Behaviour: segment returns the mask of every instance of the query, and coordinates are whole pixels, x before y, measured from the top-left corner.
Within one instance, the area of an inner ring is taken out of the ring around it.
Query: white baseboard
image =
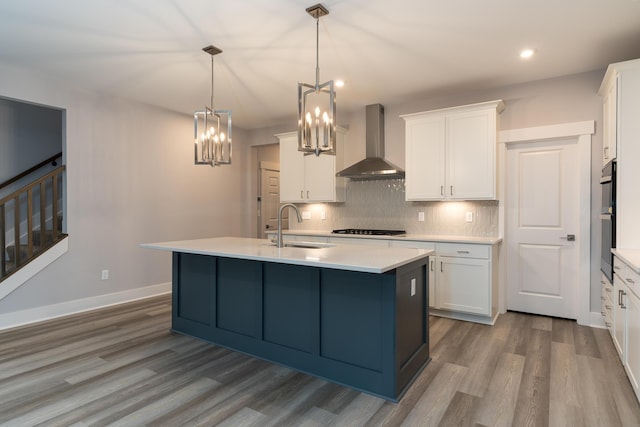
[[[171,283],[169,282],[115,293],[61,303],[30,309],[8,313],[0,315],[0,331],[2,330],[73,314],[110,306],[169,293],[171,292]]]

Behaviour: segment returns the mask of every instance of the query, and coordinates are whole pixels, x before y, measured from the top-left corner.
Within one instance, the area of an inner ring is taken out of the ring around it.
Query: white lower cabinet
[[[614,325],[612,337],[617,350],[636,396],[640,400],[640,388],[639,384],[640,374],[640,276],[617,257],[614,257],[614,266],[613,303],[614,307],[613,321]]]
[[[640,299],[634,292],[627,292],[627,308],[626,312],[627,316],[627,360],[625,366],[632,386],[637,396],[640,398],[639,390],[640,362]]]
[[[438,287],[436,299],[438,303],[437,308],[459,312],[487,316],[491,316],[490,283],[490,269],[488,260],[478,259],[471,259],[455,257],[437,256],[436,261]]]

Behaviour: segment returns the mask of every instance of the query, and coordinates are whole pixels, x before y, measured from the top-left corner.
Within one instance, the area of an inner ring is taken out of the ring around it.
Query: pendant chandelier
[[[306,9],[307,13],[316,19],[316,76],[315,85],[304,83],[298,83],[298,150],[308,154],[312,153],[316,155],[325,154],[335,155],[336,125],[336,100],[333,80],[320,84],[319,79],[319,18],[330,13],[322,4],[317,4]]]
[[[219,110],[215,109],[214,100],[214,56],[223,51],[214,46],[210,45],[202,49],[211,56],[211,91],[210,106],[205,106],[204,111],[198,111],[194,113],[194,135],[195,139],[194,152],[194,161],[196,165],[204,165],[217,166],[227,164],[231,164],[232,146],[232,112],[229,110]]]

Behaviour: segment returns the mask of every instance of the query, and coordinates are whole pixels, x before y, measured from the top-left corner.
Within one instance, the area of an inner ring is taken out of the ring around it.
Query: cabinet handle
[[[612,327],[612,324],[609,322],[605,322],[605,325],[608,327]]]
[[[309,199],[309,190],[307,190],[307,199]]]
[[[602,296],[601,295],[601,300],[604,301],[607,299],[606,297]]]
[[[457,253],[464,254],[468,254],[471,252],[468,250],[457,250]]]
[[[627,308],[622,301],[622,299],[625,295],[626,297],[626,292],[622,290],[619,290],[620,306],[622,309],[626,309]]]
[[[622,290],[618,290],[618,305],[621,306],[622,306],[621,298]]]
[[[434,271],[434,260],[431,260],[430,265],[430,271]]]
[[[605,288],[606,292],[607,292],[611,293],[612,291],[613,290],[609,287],[607,287]]]
[[[450,188],[450,195],[453,195],[453,185],[451,185]]]
[[[613,307],[610,305],[605,305],[605,308],[609,310],[611,310]]]
[[[445,186],[441,185],[441,196],[444,196],[444,187]]]
[[[626,281],[631,284],[632,284],[636,283],[630,278],[626,278]]]
[[[441,263],[441,272],[443,272],[443,261],[441,261],[440,265]]]
[[[302,189],[301,192],[300,198],[303,199],[304,198],[304,194]]]
[[[620,270],[620,266],[614,266],[614,270]]]

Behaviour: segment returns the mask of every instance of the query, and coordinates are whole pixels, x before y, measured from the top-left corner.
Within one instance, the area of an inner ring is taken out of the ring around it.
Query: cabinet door
[[[612,82],[605,95],[603,102],[603,163],[604,165],[612,159],[616,158],[617,138],[617,76]]]
[[[491,312],[490,285],[490,263],[485,260],[437,256],[437,302],[440,309],[490,316]]]
[[[297,133],[286,134],[278,135],[279,140],[280,162],[280,202],[299,202],[304,200],[305,170],[305,163],[303,157],[303,153],[298,151],[297,146]]]
[[[627,296],[626,300],[627,304],[627,357],[626,368],[631,383],[637,395],[639,390],[638,380],[640,379],[640,299],[632,292],[627,291]]]
[[[448,116],[446,125],[447,131],[447,186],[445,190],[449,199],[495,199],[495,187],[496,179],[495,175],[496,139],[496,109],[483,109],[475,111],[464,112]]]
[[[445,120],[444,116],[407,119],[405,127],[406,150],[405,155],[406,175],[405,180],[407,200],[441,200],[445,198]]]
[[[324,155],[316,156],[312,154],[304,156],[304,183],[305,187],[304,198],[310,202],[327,202],[335,200],[336,178],[335,162],[336,157],[331,155]]]
[[[613,303],[614,307],[613,314],[614,331],[613,338],[614,344],[621,358],[623,364],[626,364],[626,324],[627,312],[625,304],[626,298],[626,287],[620,277],[616,274],[614,274],[614,299]]]

